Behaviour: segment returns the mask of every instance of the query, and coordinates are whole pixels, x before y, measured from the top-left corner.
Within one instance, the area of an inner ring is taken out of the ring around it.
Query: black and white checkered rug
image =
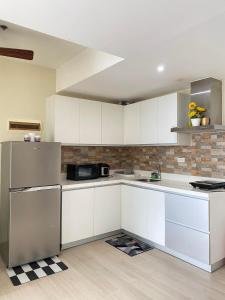
[[[105,241],[109,244],[121,251],[132,257],[133,256],[137,255],[150,250],[154,249],[153,247],[143,242],[133,238],[126,235],[123,235],[118,237]]]
[[[68,269],[68,268],[56,255],[55,257],[47,258],[46,259],[15,267],[6,269],[8,275],[10,279],[14,286],[17,286],[34,280],[54,274]]]

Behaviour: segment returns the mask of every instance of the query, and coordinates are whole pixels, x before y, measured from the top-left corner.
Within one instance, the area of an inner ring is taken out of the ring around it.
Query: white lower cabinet
[[[171,222],[166,222],[166,246],[170,249],[189,257],[202,262],[209,265],[209,235],[205,233],[185,227]]]
[[[211,193],[209,197],[197,198],[190,196],[163,192],[130,185],[120,184],[114,185],[106,185],[67,191],[62,191],[62,244],[64,248],[71,246],[77,242],[83,240],[118,230],[121,228],[159,245],[165,246],[165,250],[175,256],[185,260],[208,270],[210,266],[224,259],[225,252],[224,231],[225,218],[222,212],[225,212],[224,195],[221,193]]]
[[[72,243],[72,242],[88,238],[93,236],[93,207],[94,191],[93,187],[88,189],[75,190],[67,191],[63,191],[62,196],[62,244]]]
[[[195,198],[186,196],[173,194],[166,194],[166,219],[175,223],[189,227],[193,229],[207,233],[209,232],[209,202],[205,200]]]
[[[138,235],[151,241],[161,245],[165,245],[165,204],[164,193],[162,192],[130,186],[122,186],[122,206],[121,225],[122,229],[126,230],[130,232]]]
[[[209,203],[208,201],[191,197],[173,194],[166,194],[166,247],[172,250],[196,260],[209,265]]]
[[[122,209],[121,220],[121,225],[122,229],[126,230],[132,233],[139,235],[146,238],[147,232],[146,228],[147,229],[145,217],[146,213],[145,208],[146,210],[146,199],[144,199],[141,194],[140,196],[141,189],[135,187],[129,186],[122,186],[122,199],[121,197],[122,202],[121,209]]]
[[[121,227],[121,188],[118,184],[114,186],[107,186],[95,188],[94,195],[94,235],[104,234],[112,231],[119,230]]]
[[[62,245],[75,242],[81,240],[120,229],[121,211],[121,204],[120,200],[121,194],[121,190],[120,185],[116,185],[112,186],[107,186],[92,188],[86,188],[78,190],[62,191]]]

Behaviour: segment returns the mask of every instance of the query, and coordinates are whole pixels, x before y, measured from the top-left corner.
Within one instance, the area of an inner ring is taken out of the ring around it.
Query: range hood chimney
[[[190,102],[196,102],[198,106],[204,106],[207,110],[206,114],[210,119],[210,124],[206,126],[187,127],[188,120],[187,116],[188,110],[187,103],[184,105],[182,105],[182,111],[180,111],[179,119],[182,121],[178,123],[179,126],[171,129],[172,132],[189,133],[196,133],[200,131],[202,132],[208,131],[206,132],[215,131],[225,131],[225,126],[222,125],[222,81],[212,78],[208,78],[196,81],[191,83],[191,87]]]

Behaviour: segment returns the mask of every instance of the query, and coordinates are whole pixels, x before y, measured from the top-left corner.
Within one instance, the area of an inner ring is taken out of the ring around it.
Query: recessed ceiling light
[[[157,68],[158,73],[159,72],[163,72],[165,70],[165,66],[163,65],[159,65]]]

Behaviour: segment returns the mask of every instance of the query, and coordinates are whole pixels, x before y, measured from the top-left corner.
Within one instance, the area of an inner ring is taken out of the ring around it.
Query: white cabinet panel
[[[66,97],[61,98],[63,97],[58,98],[57,96],[55,103],[55,140],[56,142],[67,143],[79,143],[79,101],[78,101],[74,99],[69,99]]]
[[[94,197],[94,235],[104,234],[112,231],[119,230],[121,226],[121,189],[120,184],[116,186],[111,186],[99,187],[95,188]]]
[[[80,103],[80,143],[83,144],[101,144],[101,102],[86,100],[81,100]]]
[[[157,118],[157,111],[158,107],[157,103],[157,99],[150,99],[152,100],[147,100],[140,102],[140,143],[143,144],[156,144],[158,140],[157,137],[157,125],[158,127]]]
[[[73,98],[61,96],[51,96],[47,101],[47,117],[46,115],[47,123],[46,133],[48,141],[54,141],[64,143],[79,143],[79,100]]]
[[[156,98],[157,100],[158,105],[157,124],[158,134],[157,132],[158,139],[158,143],[161,144],[176,144],[177,142],[177,133],[171,133],[171,128],[177,126],[177,121],[178,115],[177,108],[178,106],[177,93],[172,93],[174,94],[171,94]]]
[[[161,245],[165,245],[165,193],[151,190],[145,190],[146,191],[147,205],[147,239],[148,239],[156,243]]]
[[[178,252],[187,256],[195,259],[207,264],[209,264],[209,235],[195,230],[178,225],[170,222],[166,222],[166,247],[170,249]]]
[[[209,210],[208,206],[209,202],[204,200],[194,198],[180,195],[170,194],[168,193],[166,196],[166,218],[171,221],[202,231],[207,232],[209,231]]]
[[[119,105],[106,103],[102,103],[102,144],[123,144],[123,106]]]
[[[121,228],[133,233],[137,234],[138,230],[138,226],[140,229],[141,225],[137,223],[138,218],[140,217],[136,215],[140,213],[138,212],[137,211],[138,207],[137,198],[138,197],[137,193],[137,189],[134,187],[126,186],[122,186],[121,208]]]
[[[165,204],[164,193],[130,186],[122,186],[122,214],[121,227],[126,230],[159,244],[164,245],[165,243]]]
[[[131,104],[124,107],[124,143],[127,144],[136,144],[140,143],[140,103],[133,103],[135,104]]]
[[[94,188],[86,189],[67,191],[62,192],[62,244],[70,243],[76,241],[87,238],[93,236],[93,208]]]

